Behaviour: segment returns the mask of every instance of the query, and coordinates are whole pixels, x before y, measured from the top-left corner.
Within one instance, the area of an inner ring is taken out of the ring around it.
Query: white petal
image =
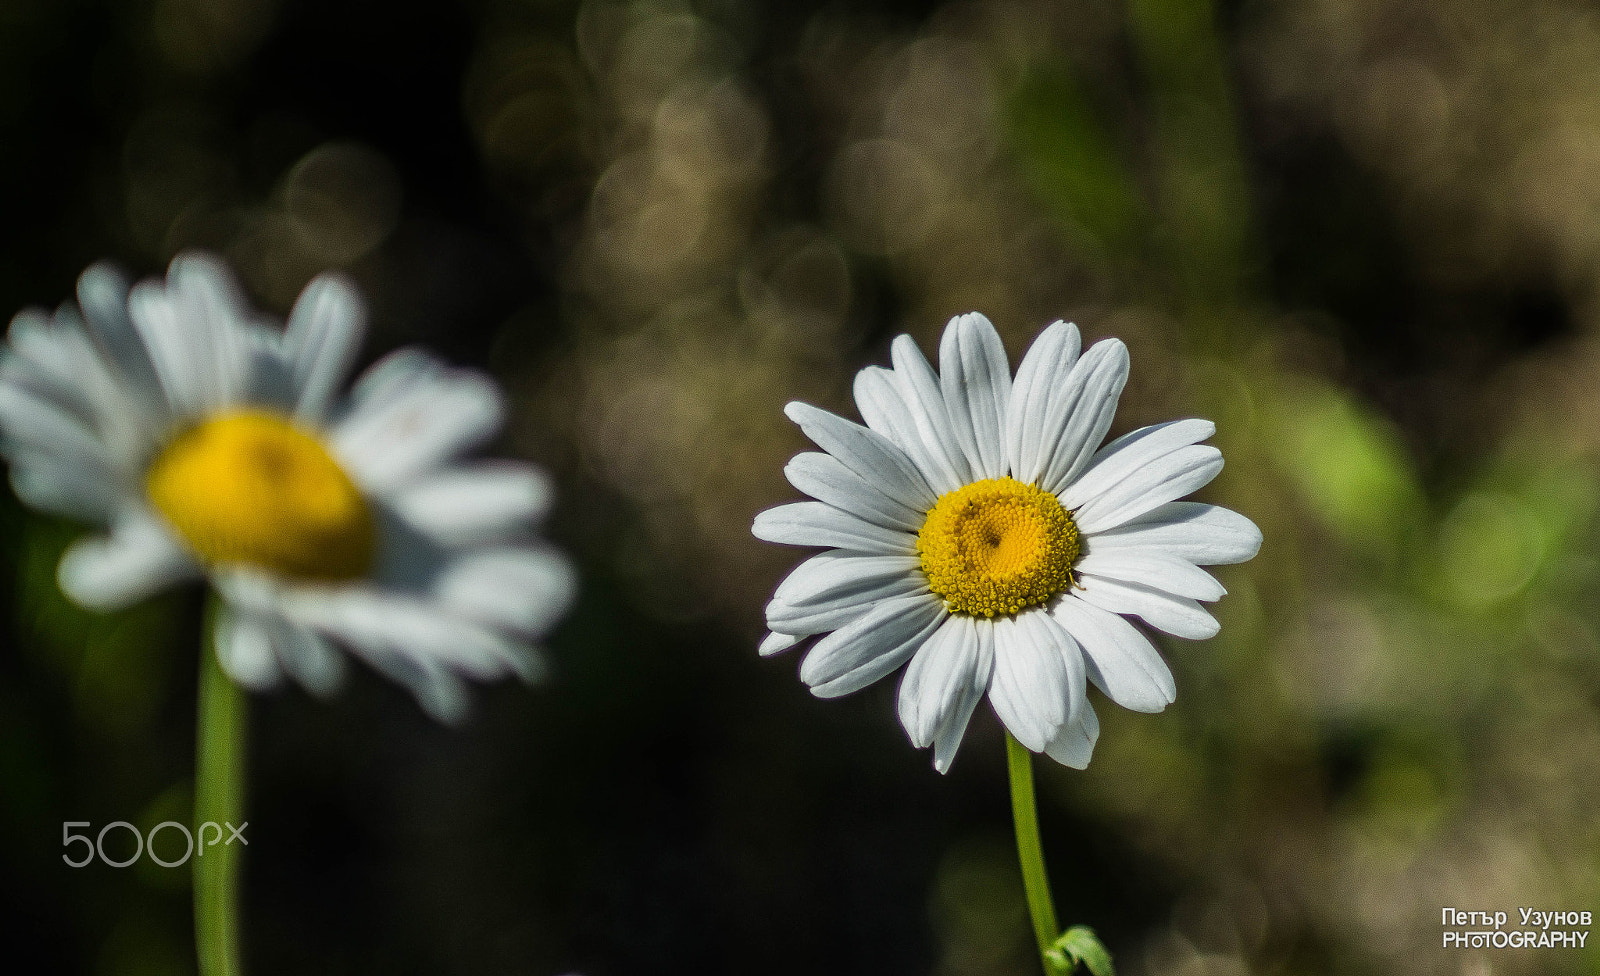
[[[821,409],[796,401],[785,406],[785,413],[811,440],[865,480],[876,485],[886,494],[912,510],[925,511],[935,503],[936,496],[917,466],[905,452],[881,432],[858,425]]]
[[[900,335],[891,344],[894,384],[914,426],[914,434],[925,449],[924,456],[936,466],[937,472],[924,470],[931,484],[942,493],[974,481],[971,467],[956,437],[936,374],[909,335]]]
[[[1046,609],[1041,608],[1017,615],[1018,625],[1031,628],[1035,642],[1043,646],[1053,647],[1062,659],[1067,678],[1066,724],[1078,722],[1081,710],[1087,708],[1087,668],[1083,653],[1077,642],[1055,619]]]
[[[477,679],[493,679],[511,672],[527,678],[535,672],[538,661],[527,644],[415,598],[354,586],[340,589],[301,588],[283,597],[282,612],[287,619],[335,638],[392,676],[404,672],[404,680],[414,690],[432,691],[435,670],[447,668]],[[398,660],[409,661],[423,670],[416,674],[394,663]]]
[[[58,569],[58,580],[64,592],[84,606],[98,610],[111,610],[130,605],[170,585],[197,576],[200,569],[164,526],[146,513],[126,515],[115,524],[109,536],[87,538],[74,543],[65,554]]]
[[[826,598],[809,600],[797,605],[778,598],[771,600],[766,609],[766,620],[770,629],[800,636],[835,630],[862,616],[881,600],[929,594],[927,584],[920,576],[898,575],[875,583],[838,592]]]
[[[770,542],[794,545],[827,547],[880,555],[904,555],[915,552],[915,537],[908,533],[875,525],[821,502],[797,502],[760,512],[754,520],[752,531],[757,538]]]
[[[1043,471],[1044,461],[1041,451],[1046,439],[1046,417],[1053,398],[1059,394],[1054,388],[1058,379],[1065,380],[1079,356],[1081,341],[1078,329],[1071,323],[1056,321],[1035,340],[1018,367],[1005,423],[1007,454],[1013,478],[1024,483],[1037,483]]]
[[[66,410],[59,404],[8,381],[0,384],[0,428],[8,445],[25,445],[27,449],[60,457],[77,459],[83,462],[104,461],[108,452],[102,440],[81,418]]]
[[[295,415],[318,422],[327,414],[341,385],[351,370],[365,330],[366,310],[360,294],[341,275],[323,274],[309,283],[298,298],[286,324],[283,346],[290,363],[296,394]]]
[[[1075,572],[1143,585],[1193,600],[1214,601],[1225,595],[1226,590],[1213,576],[1188,561],[1156,548],[1095,548],[1094,538],[1088,539],[1090,551],[1080,559],[1074,567]]]
[[[447,726],[456,726],[465,721],[470,709],[469,695],[464,682],[448,669],[430,660],[391,653],[374,651],[363,655],[368,663],[397,683],[410,690],[418,704],[430,717]]]
[[[224,672],[234,681],[245,688],[258,691],[273,688],[281,679],[281,672],[268,628],[262,618],[252,614],[242,613],[224,606],[216,621],[215,652]]]
[[[86,521],[106,523],[126,501],[126,491],[117,478],[103,463],[88,458],[65,458],[32,452],[19,454],[13,453],[10,459],[10,479],[17,496],[32,507]]]
[[[1084,574],[1079,577],[1079,595],[1082,600],[1114,613],[1137,615],[1151,626],[1178,637],[1198,640],[1214,636],[1221,627],[1215,618],[1195,601],[1136,583],[1102,578]]]
[[[381,495],[487,441],[500,426],[503,408],[500,393],[490,380],[472,371],[451,369],[417,350],[400,350],[373,367],[359,382],[352,396],[350,412],[336,423],[331,440],[332,448],[364,488]]]
[[[988,688],[992,667],[992,654],[986,656],[972,617],[951,614],[915,653],[902,678],[898,693],[898,715],[914,746],[921,748],[931,745],[940,729],[946,725],[960,703],[975,691],[980,696]]]
[[[269,627],[273,644],[280,666],[310,692],[321,697],[328,697],[342,686],[346,671],[343,657],[326,639],[312,631],[281,619],[274,619]]]
[[[493,627],[502,628],[530,637],[542,635],[565,613],[576,593],[576,576],[566,558],[550,548],[514,547],[473,550],[447,562],[431,586],[443,607],[467,619]]]
[[[1207,420],[1189,419],[1148,426],[1126,434],[1097,451],[1087,468],[1059,497],[1061,504],[1069,510],[1078,508],[1101,496],[1139,469],[1164,457],[1183,447],[1203,441],[1215,433],[1215,425]]]
[[[148,280],[132,287],[128,309],[152,362],[173,412],[181,417],[195,417],[235,402],[249,386],[249,346],[243,327],[246,306],[231,273],[221,261],[209,255],[181,254],[171,263],[166,284]]]
[[[962,617],[966,623],[963,628],[964,639],[972,642],[976,649],[976,658],[971,671],[970,680],[957,684],[957,698],[945,710],[943,720],[933,735],[934,767],[941,774],[947,773],[962,741],[974,710],[982,700],[992,679],[994,663],[994,644],[992,627],[980,631],[970,618]]]
[[[1149,641],[1134,626],[1117,614],[1103,610],[1069,594],[1058,600],[1050,611],[1057,621],[1077,642],[1083,652],[1088,680],[1118,704],[1137,712],[1159,712],[1175,699],[1175,685],[1169,668]]]
[[[1129,362],[1126,348],[1118,339],[1105,339],[1091,347],[1072,367],[1064,378],[1052,381],[1053,392],[1044,413],[1040,486],[1059,496],[1087,465],[1113,420],[1118,399],[1127,379]]]
[[[0,364],[0,381],[65,413],[88,430],[104,445],[108,458],[120,465],[142,451],[155,429],[164,429],[167,414],[164,402],[139,398],[131,393],[125,380],[115,372],[90,337],[83,321],[71,306],[63,306],[51,317],[37,310],[23,310],[12,320],[8,347]],[[46,442],[45,446],[58,454],[66,447]]]
[[[1045,752],[1054,760],[1071,768],[1084,769],[1089,764],[1100,730],[1098,719],[1091,705],[1085,702],[1080,721],[1064,726],[1055,739],[1047,745]]]
[[[763,657],[771,656],[792,647],[801,640],[801,636],[772,632],[763,639],[758,648],[758,654]]]
[[[447,468],[410,483],[391,498],[391,506],[409,525],[445,546],[466,546],[525,533],[548,509],[554,492],[547,476],[531,466],[514,462],[493,461]]]
[[[1113,528],[1201,488],[1215,478],[1224,465],[1220,450],[1206,444],[1181,448],[1144,465],[1102,494],[1078,509],[1073,517],[1081,533],[1094,534]]]
[[[934,767],[941,775],[948,772],[976,707],[983,699],[986,688],[978,687],[967,687],[936,735],[934,742]],[[979,665],[979,672],[992,672],[992,646],[980,645],[981,653],[988,655]]]
[[[928,507],[932,506],[934,497],[962,487],[950,465],[941,460],[936,447],[930,447],[919,430],[916,418],[902,391],[902,385],[892,370],[876,367],[866,367],[858,373],[854,385],[854,393],[858,408],[870,429],[884,437],[911,460],[920,478],[930,487]]]
[[[881,601],[862,617],[818,641],[802,662],[800,676],[818,697],[838,697],[863,688],[892,671],[908,660],[943,620],[945,613],[942,601],[930,594]]]
[[[800,565],[779,586],[766,611],[769,628],[788,634],[804,635],[836,629],[866,612],[880,599],[928,592],[917,556],[866,556],[833,551],[815,556]]]
[[[1198,502],[1174,501],[1161,506],[1116,528],[1097,533],[1088,541],[1093,552],[1105,552],[1114,548],[1154,548],[1200,565],[1232,564],[1247,561],[1256,555],[1262,542],[1262,535],[1258,527],[1243,515],[1218,506]]]
[[[990,321],[978,312],[952,318],[943,335],[940,352],[940,387],[955,436],[966,456],[975,477],[998,478],[1008,474],[1004,428],[1012,387],[1010,368],[1003,344]]]
[[[794,487],[811,497],[879,525],[914,532],[919,531],[924,521],[924,514],[911,509],[854,472],[832,455],[818,452],[803,452],[793,457],[785,469],[785,475]]]
[[[831,600],[839,596],[863,591],[886,581],[909,577],[921,579],[920,558],[916,556],[866,556],[837,551],[830,551],[813,556],[800,564],[777,587],[774,597],[792,605],[802,606]]]
[[[1042,751],[1067,721],[1072,701],[1071,685],[1062,648],[1045,628],[1050,622],[1035,620],[1043,614],[1036,612],[978,622],[980,631],[986,624],[993,627],[995,651],[994,675],[989,691],[990,701],[1001,721],[1019,742],[1034,752]]]
[[[80,276],[77,289],[78,302],[87,325],[95,340],[143,408],[159,404],[164,408],[165,400],[160,381],[146,348],[129,314],[128,301],[130,285],[126,276],[111,263],[102,262],[91,266]]]

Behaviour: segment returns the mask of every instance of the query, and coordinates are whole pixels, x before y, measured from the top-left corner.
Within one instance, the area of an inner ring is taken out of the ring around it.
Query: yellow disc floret
[[[1004,477],[979,481],[942,495],[928,515],[918,537],[918,552],[931,589],[945,600],[948,610],[986,618],[1012,614],[1047,601],[1072,585],[1072,567],[1080,552],[1079,534],[1072,517],[1050,492]]]
[[[299,428],[283,415],[259,410],[243,410],[216,415],[178,435],[153,462],[146,479],[147,497],[201,558],[210,563],[253,565],[293,579],[324,581],[348,580],[364,575],[372,564],[375,547],[375,520],[360,490],[319,439]]]

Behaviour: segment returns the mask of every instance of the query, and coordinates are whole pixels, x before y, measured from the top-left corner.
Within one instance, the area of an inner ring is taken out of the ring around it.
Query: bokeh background
[[[480,688],[470,724],[447,731],[369,671],[330,703],[291,689],[254,700],[246,914],[254,972],[438,974],[1036,974],[1010,831],[1002,739],[985,709],[945,778],[896,726],[891,682],[839,702],[813,700],[795,677],[796,656],[758,660],[762,602],[800,554],[751,539],[753,513],[795,497],[780,468],[804,444],[780,409],[797,397],[851,414],[849,379],[904,330],[930,348],[951,314],[985,310],[1016,357],[1056,317],[1128,342],[1134,365],[1115,430],[1186,415],[1215,418],[1229,466],[1201,496],[1249,514],[1267,538],[1254,563],[1223,569],[1222,635],[1203,643],[1163,640],[1180,697],[1157,717],[1100,707],[1105,732],[1087,772],[1040,764],[1045,845],[1063,919],[1097,926],[1127,975],[1567,973],[1600,972],[1598,950],[1441,950],[1440,908],[1600,910],[1600,305],[1600,17],[1582,0],[1108,0],[571,2],[567,0],[3,0],[0,20],[0,310],[63,301],[82,267],[108,255],[146,275],[193,246],[226,254],[260,304],[281,314],[312,274],[338,267],[362,284],[375,310],[366,359],[414,341],[491,372],[512,392],[512,422],[497,449],[545,464],[562,489],[549,531],[582,565],[582,601],[551,642],[553,682]],[[192,973],[187,870],[63,866],[61,822],[188,818],[200,593],[174,593],[114,617],[76,610],[55,589],[54,564],[80,527],[28,513],[5,491],[0,511],[0,946],[36,974]]]

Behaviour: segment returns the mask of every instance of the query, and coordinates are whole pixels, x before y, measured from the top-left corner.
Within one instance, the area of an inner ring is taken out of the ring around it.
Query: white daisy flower
[[[428,712],[445,722],[461,718],[468,702],[462,679],[538,675],[541,661],[532,643],[555,623],[574,594],[574,576],[565,559],[533,535],[551,499],[551,485],[528,464],[461,460],[497,432],[502,413],[501,395],[489,380],[406,348],[368,369],[347,397],[339,394],[365,331],[365,305],[345,280],[328,274],[307,285],[282,330],[250,309],[227,267],[208,255],[184,255],[173,261],[167,279],[129,285],[114,268],[96,264],[79,279],[79,308],[23,311],[13,320],[0,370],[0,446],[19,497],[38,508],[107,525],[110,533],[76,542],[60,562],[59,583],[73,599],[96,610],[126,606],[179,581],[206,576],[223,599],[215,643],[221,664],[234,681],[256,690],[276,684],[285,673],[322,695],[336,689],[344,672],[336,642],[410,689]]]
[[[764,541],[830,549],[803,562],[780,584],[765,613],[771,632],[759,649],[766,656],[823,633],[802,662],[800,676],[820,698],[858,691],[909,662],[899,688],[898,714],[915,747],[933,746],[935,768],[947,771],[977,703],[986,695],[1006,729],[1027,748],[1079,769],[1089,763],[1100,725],[1086,697],[1086,678],[1116,703],[1136,711],[1158,712],[1175,699],[1174,678],[1159,653],[1124,614],[1175,636],[1199,640],[1216,634],[1219,624],[1201,605],[1226,591],[1201,565],[1243,562],[1258,552],[1262,536],[1250,519],[1218,506],[1177,500],[1209,483],[1224,466],[1219,450],[1199,444],[1215,432],[1208,420],[1183,420],[1142,428],[1101,447],[1129,371],[1127,348],[1116,338],[1099,342],[1081,356],[1077,327],[1057,321],[1034,342],[1013,378],[1001,340],[986,317],[973,313],[952,319],[943,336],[937,375],[908,335],[892,344],[893,369],[870,367],[858,373],[853,393],[866,427],[801,402],[785,411],[823,451],[798,454],[785,469],[791,484],[816,500],[785,505],[758,514],[752,531]]]

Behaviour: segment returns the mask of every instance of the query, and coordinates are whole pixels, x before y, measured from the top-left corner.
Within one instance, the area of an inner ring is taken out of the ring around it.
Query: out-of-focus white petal
[[[356,585],[342,589],[300,588],[285,594],[281,605],[284,616],[292,622],[324,634],[348,646],[365,659],[392,674],[391,665],[396,658],[412,661],[426,672],[445,668],[483,681],[513,673],[527,678],[537,675],[538,659],[527,644],[418,598]]]
[[[116,475],[97,459],[55,456],[42,453],[13,454],[10,459],[10,481],[18,497],[31,506],[54,513],[96,523],[107,523],[123,503],[128,491]]]
[[[198,575],[200,568],[162,524],[146,513],[133,511],[119,518],[108,536],[89,537],[73,544],[64,555],[58,570],[58,578],[63,591],[82,605],[97,610],[113,610],[133,604],[166,587]]]
[[[103,461],[107,454],[104,442],[81,418],[66,410],[59,404],[8,382],[0,382],[0,428],[9,451],[14,449],[9,445],[20,445],[30,451],[45,451],[57,456],[85,461]]]
[[[245,305],[235,280],[224,264],[209,255],[186,253],[173,260],[166,282],[146,281],[133,286],[129,295],[129,311],[173,412],[179,417],[194,418],[237,402],[250,385],[250,349],[244,329]]]
[[[576,575],[566,558],[552,549],[527,546],[510,548],[480,548],[458,556],[445,565],[431,587],[441,606],[471,621],[530,637],[543,635],[563,616],[577,593]]]
[[[297,417],[319,422],[327,414],[341,385],[349,374],[365,331],[366,311],[362,297],[341,275],[324,274],[309,283],[299,297],[288,319],[282,345],[289,361],[296,392],[294,408]]]
[[[330,696],[342,686],[346,672],[343,658],[327,639],[314,632],[281,619],[273,618],[270,627],[273,645],[282,668],[311,693],[324,697]]]
[[[104,377],[89,380],[91,386],[97,387],[105,414],[116,417],[125,425],[137,427],[145,438],[157,438],[167,425],[167,401],[158,375],[143,341],[128,312],[129,280],[120,269],[106,261],[87,268],[78,280],[77,295],[87,331],[110,369]],[[112,408],[106,401],[114,398],[121,401]]]
[[[466,546],[524,534],[548,509],[554,492],[547,475],[528,465],[511,462],[481,462],[448,468],[412,481],[390,499],[393,508],[411,527],[445,546]]]
[[[238,612],[224,605],[217,618],[214,648],[224,672],[242,687],[257,691],[269,689],[280,683],[282,673],[273,645],[272,636],[266,621],[252,614]]]
[[[502,398],[493,383],[476,372],[448,368],[419,350],[398,350],[373,367],[357,384],[348,414],[336,420],[329,444],[364,489],[383,497],[415,478],[486,442],[499,429],[503,414]]]

